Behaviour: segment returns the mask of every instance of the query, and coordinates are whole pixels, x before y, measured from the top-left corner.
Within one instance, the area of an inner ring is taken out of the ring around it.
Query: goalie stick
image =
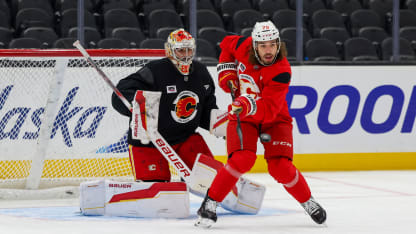
[[[167,160],[176,168],[180,175],[183,180],[187,183],[189,183],[191,171],[188,167],[183,161],[177,154],[169,144],[161,135],[155,128],[150,131],[148,131],[150,139],[155,146],[164,157]],[[98,73],[103,80],[111,87],[113,91],[126,107],[132,112],[132,105],[116,87],[108,77],[92,59],[88,53],[80,43],[77,39],[73,44],[81,53],[91,65]]]

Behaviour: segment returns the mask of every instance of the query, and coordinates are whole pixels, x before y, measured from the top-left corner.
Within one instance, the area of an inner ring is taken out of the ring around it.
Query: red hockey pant
[[[136,180],[151,181],[151,180],[166,181],[170,181],[171,175],[168,162],[156,148],[146,147],[138,147],[129,145],[129,153],[133,174]],[[192,169],[193,165],[198,153],[202,153],[213,158],[213,156],[206,143],[200,134],[196,133],[189,137],[186,141],[172,146],[175,151],[189,168]]]

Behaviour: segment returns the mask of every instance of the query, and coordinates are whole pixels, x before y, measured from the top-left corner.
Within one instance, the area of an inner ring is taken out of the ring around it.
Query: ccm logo
[[[271,144],[276,145],[280,145],[285,146],[292,147],[292,144],[288,143],[290,142],[278,141],[273,141],[273,143]]]
[[[190,176],[190,173],[179,160],[177,155],[172,152],[166,144],[165,144],[163,140],[159,138],[155,140],[156,144],[160,147],[161,151],[170,159],[172,163],[176,168],[176,169],[182,173],[184,177]]]

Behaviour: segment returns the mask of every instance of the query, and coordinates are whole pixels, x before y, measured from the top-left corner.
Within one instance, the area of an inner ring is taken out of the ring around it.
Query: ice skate
[[[216,210],[217,206],[217,202],[209,197],[208,194],[205,197],[203,202],[197,213],[198,215],[198,219],[195,224],[195,226],[200,227],[206,228],[210,228],[217,220]]]
[[[323,224],[326,220],[326,212],[318,202],[317,203],[313,197],[312,196],[309,200],[303,203],[301,203],[302,206],[305,210],[310,216],[317,224]]]

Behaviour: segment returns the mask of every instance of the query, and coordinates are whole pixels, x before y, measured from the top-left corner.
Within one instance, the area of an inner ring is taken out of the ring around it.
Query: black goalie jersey
[[[160,101],[159,112],[158,129],[161,135],[172,145],[180,143],[186,140],[199,127],[209,130],[210,113],[212,109],[217,109],[215,94],[215,86],[211,77],[206,67],[197,61],[193,61],[189,75],[185,76],[180,73],[168,58],[152,61],[147,64],[137,72],[121,80],[116,86],[131,103],[137,90],[158,91],[162,93]],[[131,118],[131,113],[118,98],[114,93],[112,96],[112,105],[118,112]],[[128,143],[134,146],[146,146],[153,147],[152,142],[148,145],[144,145],[138,140],[131,139],[131,129],[129,129],[128,139]]]

